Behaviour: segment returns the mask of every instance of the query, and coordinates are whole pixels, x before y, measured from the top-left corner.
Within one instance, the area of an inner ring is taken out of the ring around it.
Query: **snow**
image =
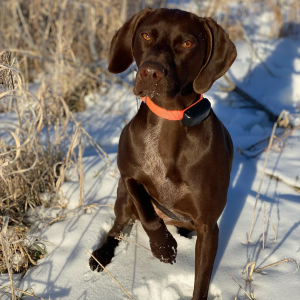
[[[265,269],[262,274],[254,273],[250,285],[246,285],[245,266],[254,260],[256,269],[289,257],[300,261],[299,235],[300,231],[300,195],[294,187],[300,188],[300,132],[296,130],[279,150],[274,146],[270,153],[255,215],[251,243],[247,243],[256,195],[266,154],[250,159],[242,155],[237,149],[245,150],[250,146],[269,137],[273,126],[264,112],[242,107],[250,105],[232,94],[221,92],[218,87],[225,82],[221,78],[205,96],[210,99],[214,110],[230,132],[236,150],[233,165],[227,205],[219,221],[219,246],[211,282],[209,300],[247,299],[246,295],[227,274],[232,275],[238,283],[257,299],[286,299],[299,300],[300,272],[294,273],[296,266],[292,261]],[[107,300],[128,299],[126,295],[105,272],[99,273],[91,271],[88,264],[89,255],[86,250],[93,251],[102,243],[114,220],[114,211],[108,206],[99,206],[85,212],[81,211],[50,226],[40,226],[39,237],[46,242],[48,254],[38,262],[38,266],[30,269],[22,279],[14,275],[16,286],[24,291],[31,286],[37,296],[47,299],[103,299]],[[252,96],[278,115],[284,108],[291,114],[299,113],[300,101],[300,39],[285,38],[274,40],[257,35],[250,35],[251,39],[262,60],[274,76],[270,74],[257,58],[253,57],[250,74],[251,48],[246,42],[237,42],[238,57],[228,73],[231,79]],[[115,256],[107,268],[135,300],[187,300],[192,298],[194,279],[194,263],[196,235],[192,233],[189,239],[179,235],[174,227],[168,226],[169,230],[178,242],[178,253],[176,264],[171,265],[162,263],[153,257],[149,251],[123,240],[115,251]],[[119,137],[123,127],[137,112],[137,101],[134,95],[119,84],[113,84],[97,94],[86,97],[87,109],[77,114],[77,118],[85,129],[109,154],[111,170],[115,169]],[[114,205],[118,180],[105,166],[88,143],[83,160],[85,179],[85,204]],[[70,200],[66,211],[77,208],[79,196],[79,184],[74,178],[63,184],[64,196]],[[133,226],[126,229],[125,238],[149,248],[149,240],[140,223],[136,222]],[[14,115],[0,114],[0,121],[14,121]],[[55,215],[59,211],[38,207],[37,211]],[[0,275],[0,285],[9,285],[8,275]],[[265,223],[265,250],[261,249],[264,219]],[[121,76],[131,82],[133,78],[132,73],[126,72]],[[267,26],[269,18],[265,13],[262,17],[263,27]],[[270,221],[274,224],[277,241]],[[9,299],[9,296],[0,296],[0,299]],[[33,298],[24,295],[25,300]]]
[[[280,148],[272,151],[269,156],[268,162],[265,173],[269,175],[277,177],[284,181],[288,185],[296,187],[300,190],[300,151],[299,147],[300,143],[300,131],[296,131],[288,140],[284,145],[284,151],[280,153]],[[258,170],[261,170],[262,163],[261,161],[265,159],[265,153],[259,158],[261,163],[258,166]]]

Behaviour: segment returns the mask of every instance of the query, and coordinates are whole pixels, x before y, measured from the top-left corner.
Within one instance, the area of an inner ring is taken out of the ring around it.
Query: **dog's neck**
[[[171,120],[175,121],[178,120],[182,120],[184,116],[184,112],[201,101],[203,98],[203,94],[199,94],[201,95],[197,95],[197,97],[196,101],[186,108],[182,110],[168,110],[161,107],[155,104],[148,96],[141,98],[142,100],[148,107],[153,113],[162,118],[167,120]]]

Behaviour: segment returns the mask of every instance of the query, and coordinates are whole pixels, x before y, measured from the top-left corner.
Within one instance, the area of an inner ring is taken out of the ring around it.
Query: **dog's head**
[[[191,104],[195,98],[195,94],[200,94],[206,92],[216,80],[225,74],[234,61],[237,55],[235,47],[224,30],[214,21],[210,18],[201,18],[191,13],[173,9],[154,9],[146,8],[135,15],[120,28],[113,38],[111,44],[108,70],[113,73],[119,73],[125,71],[135,59],[139,69],[135,80],[134,93],[139,96],[148,96],[157,104],[168,109],[181,109]]]

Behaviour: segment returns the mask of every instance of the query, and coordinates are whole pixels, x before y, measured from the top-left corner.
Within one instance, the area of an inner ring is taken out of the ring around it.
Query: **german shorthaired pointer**
[[[120,138],[117,162],[121,176],[119,180],[115,210],[116,219],[103,245],[92,254],[105,266],[110,262],[114,255],[114,251],[119,242],[116,238],[130,220],[135,219],[140,221],[149,238],[150,245],[153,255],[164,263],[176,263],[177,242],[165,226],[169,224],[191,231],[197,230],[197,239],[195,253],[195,278],[193,300],[207,299],[210,280],[218,244],[218,228],[217,221],[225,207],[230,176],[233,154],[233,147],[229,133],[210,107],[210,102],[201,95],[212,87],[213,82],[226,73],[236,58],[236,49],[225,31],[212,18],[201,18],[191,13],[175,9],[153,9],[147,8],[135,15],[120,28],[113,38],[111,44],[108,70],[113,73],[119,73],[125,71],[135,59],[138,69],[134,87],[134,94],[141,97],[143,101],[136,115],[124,128]],[[92,270],[103,271],[91,256],[90,265]]]

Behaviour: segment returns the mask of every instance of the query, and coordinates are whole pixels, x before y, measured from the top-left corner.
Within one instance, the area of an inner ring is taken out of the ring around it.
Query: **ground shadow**
[[[283,108],[293,112],[295,108],[289,99],[281,100],[284,95],[291,98],[293,93],[293,84],[295,84],[292,79],[292,74],[300,74],[295,69],[294,60],[300,57],[296,40],[290,39],[276,40],[276,47],[265,61],[265,63],[275,76],[271,76],[262,64],[257,65],[251,72],[251,75],[246,82],[241,81],[239,82],[235,81],[238,86],[242,88],[253,97],[260,101],[270,109],[279,114]],[[227,204],[219,223],[220,230],[219,241],[219,246],[212,277],[213,278],[225,252],[229,241],[246,201],[247,195],[255,196],[257,192],[252,190],[258,187],[252,187],[257,171],[255,159],[247,159],[239,154],[234,160],[231,176],[231,182],[228,193]],[[271,199],[261,194],[261,200],[271,202],[272,204],[276,203],[276,199]],[[222,110],[222,104],[216,103],[216,110],[217,112]],[[232,134],[234,144],[238,146],[238,138]],[[288,196],[292,201],[296,201],[293,196]],[[232,109],[233,114],[237,111]],[[247,238],[245,235],[245,242]],[[248,213],[252,214],[252,211]]]

